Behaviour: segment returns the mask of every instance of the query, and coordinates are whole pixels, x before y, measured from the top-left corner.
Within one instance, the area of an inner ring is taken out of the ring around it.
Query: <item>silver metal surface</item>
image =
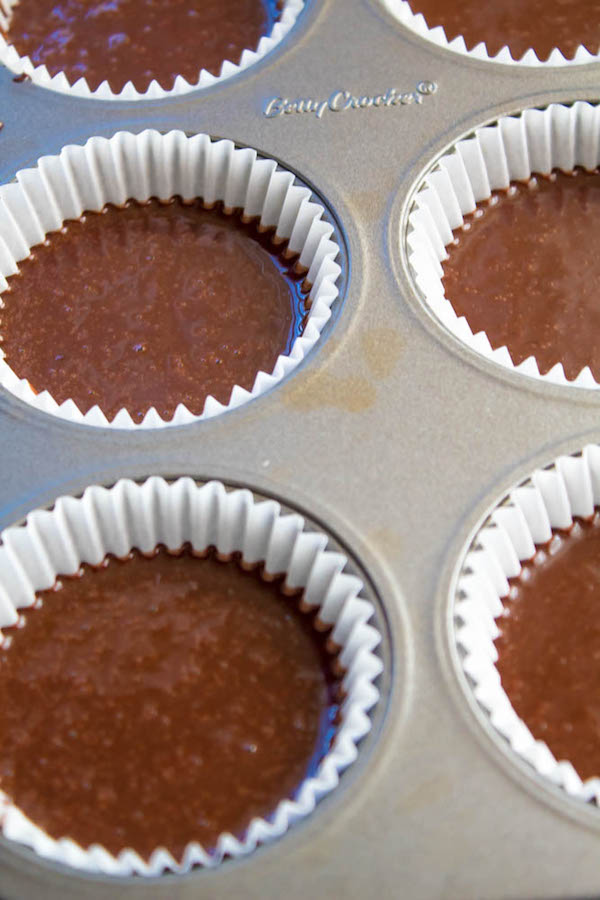
[[[516,376],[480,359],[435,323],[413,292],[402,255],[400,233],[407,200],[421,172],[441,150],[471,128],[502,113],[556,101],[600,98],[600,65],[534,69],[480,62],[438,49],[403,28],[374,0],[310,0],[296,27],[275,52],[241,76],[181,99],[134,103],[106,103],[61,96],[0,72],[0,182],[64,145],[123,129],[176,128],[230,138],[280,160],[320,191],[341,224],[351,263],[345,301],[319,347],[285,383],[251,404],[213,420],[164,431],[125,433],[72,425],[33,410],[0,390],[0,527],[16,522],[31,509],[89,485],[155,473],[219,478],[276,497],[306,513],[336,537],[366,573],[381,603],[391,640],[376,727],[358,763],[315,814],[280,841],[239,862],[181,877],[152,880],[87,877],[41,861],[31,853],[0,841],[0,895],[6,900],[93,898],[300,900],[418,898],[571,898],[600,894],[600,810],[576,804],[536,781],[510,757],[466,698],[448,638],[448,599],[460,553],[479,519],[503,492],[539,464],[600,438],[600,393],[555,387]],[[359,96],[413,91],[420,81],[436,82],[438,91],[420,103],[264,117],[263,110],[271,98],[327,98],[337,90]]]

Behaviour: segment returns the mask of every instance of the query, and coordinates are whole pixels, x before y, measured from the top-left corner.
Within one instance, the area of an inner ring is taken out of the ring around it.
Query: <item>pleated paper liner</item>
[[[15,47],[0,32],[0,62],[18,75],[26,74],[37,85],[65,94],[86,98],[129,101],[158,99],[169,96],[181,96],[193,90],[205,88],[228,79],[246,70],[275,49],[291,30],[304,6],[304,0],[285,0],[280,14],[270,33],[261,38],[256,48],[248,48],[243,51],[239,60],[224,60],[218,76],[199,68],[197,81],[191,83],[180,75],[176,78],[173,88],[166,90],[154,79],[145,92],[138,91],[130,81],[117,93],[112,90],[108,81],[103,81],[95,90],[91,90],[84,76],[71,84],[63,71],[51,77],[45,65],[35,65],[29,56],[20,56]],[[11,11],[19,0],[0,0],[0,29],[6,33],[9,27]]]
[[[200,485],[185,476],[171,483],[155,476],[140,484],[122,479],[111,488],[90,486],[80,498],[60,497],[51,511],[37,510],[29,514],[25,525],[4,530],[0,550],[0,628],[16,623],[19,610],[33,605],[36,592],[52,587],[58,575],[76,573],[82,564],[99,565],[108,553],[123,558],[135,547],[146,554],[161,544],[174,551],[188,542],[198,554],[213,546],[219,555],[241,554],[241,564],[247,568],[263,562],[266,575],[285,572],[284,589],[302,590],[301,608],[315,610],[319,622],[332,627],[331,639],[339,648],[338,661],[344,672],[341,685],[344,697],[336,733],[315,774],[305,779],[292,799],[282,799],[268,819],[254,817],[242,839],[227,833],[220,835],[214,852],[209,853],[191,840],[180,861],[159,845],[147,861],[126,846],[116,857],[100,846],[80,847],[67,836],[55,841],[2,795],[2,827],[5,837],[27,845],[40,855],[86,871],[117,875],[158,875],[165,871],[186,872],[195,866],[216,866],[227,857],[241,857],[284,834],[294,823],[312,813],[318,800],[337,786],[341,772],[356,759],[358,742],[371,730],[369,711],[380,696],[374,682],[383,667],[375,652],[381,635],[370,623],[373,605],[361,595],[364,586],[359,578],[346,572],[347,557],[327,549],[328,539],[324,533],[306,530],[302,516],[283,512],[277,501],[255,499],[248,489],[227,490],[219,481]]]
[[[91,137],[84,146],[67,145],[59,155],[42,157],[35,168],[18,171],[15,182],[0,187],[0,296],[7,288],[6,277],[17,273],[20,264],[48,233],[59,230],[65,220],[79,218],[85,210],[99,211],[108,203],[119,206],[132,198],[143,203],[153,196],[163,201],[179,195],[185,200],[200,198],[209,206],[220,200],[226,209],[240,209],[244,217],[258,220],[262,228],[274,230],[276,241],[287,242],[286,251],[297,256],[298,265],[306,272],[306,282],[311,286],[308,302],[310,307],[302,334],[296,338],[288,355],[280,354],[272,372],[258,371],[251,390],[234,385],[226,405],[208,395],[201,415],[193,414],[181,403],[170,420],[164,420],[152,406],[138,425],[126,409],[121,409],[111,421],[97,405],[83,414],[71,398],[59,404],[46,390],[36,393],[25,378],[19,378],[4,359],[0,359],[0,383],[25,403],[69,421],[114,428],[152,428],[184,424],[216,415],[259,397],[292,372],[318,342],[338,294],[337,281],[342,269],[336,260],[341,249],[332,238],[333,226],[323,219],[325,210],[308,188],[296,183],[294,175],[280,168],[274,160],[259,158],[254,150],[237,148],[228,140],[212,141],[206,134],[189,137],[179,130],[163,134],[149,129],[138,135],[120,131],[110,139]]]
[[[450,301],[446,298],[443,283],[443,261],[449,257],[447,249],[453,240],[453,230],[464,225],[464,217],[475,210],[478,203],[490,198],[494,190],[507,190],[513,182],[527,182],[533,174],[549,175],[554,169],[569,173],[579,167],[592,172],[600,164],[600,106],[585,102],[577,102],[572,105],[553,104],[544,109],[527,109],[517,115],[503,117],[493,124],[480,127],[443,154],[426,174],[418,186],[409,211],[407,232],[403,237],[412,276],[418,293],[433,316],[460,341],[489,361],[526,376],[555,384],[595,390],[599,386],[587,364],[570,382],[560,361],[542,375],[536,358],[531,356],[515,366],[507,346],[493,348],[485,331],[474,333],[465,317],[458,317]]]
[[[570,529],[575,517],[589,519],[600,504],[600,447],[588,444],[580,454],[560,457],[545,469],[537,470],[525,481],[514,488],[498,504],[478,530],[462,562],[453,607],[455,640],[460,652],[462,665],[474,695],[495,729],[506,741],[509,748],[536,772],[574,798],[597,803],[600,799],[600,776],[582,780],[569,759],[557,760],[546,743],[534,737],[526,724],[517,714],[502,685],[496,662],[499,656],[494,642],[501,634],[501,621],[510,589],[509,580],[519,576],[524,562],[532,559],[538,547],[550,541],[554,529]]]
[[[592,54],[581,44],[571,58],[566,57],[558,47],[553,48],[546,60],[540,60],[534,49],[530,48],[518,58],[514,58],[509,45],[503,46],[494,56],[489,53],[484,41],[469,49],[462,34],[448,41],[444,28],[441,25],[430,27],[422,13],[413,11],[410,4],[404,0],[381,0],[385,8],[403,25],[421,37],[437,46],[463,56],[488,62],[527,67],[564,67],[597,62],[600,58],[600,52]],[[418,2],[414,2],[413,7],[418,8]]]

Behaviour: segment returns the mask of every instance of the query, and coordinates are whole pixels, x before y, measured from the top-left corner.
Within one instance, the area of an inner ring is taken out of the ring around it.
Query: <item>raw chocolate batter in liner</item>
[[[242,837],[253,816],[269,816],[283,799],[293,797],[304,780],[314,774],[335,733],[341,686],[332,672],[338,661],[326,648],[328,634],[313,627],[314,614],[299,613],[298,598],[282,596],[280,582],[266,583],[257,572],[243,572],[237,563],[195,558],[188,549],[174,557],[161,548],[152,559],[133,552],[125,562],[110,557],[96,571],[84,565],[80,577],[60,578],[53,590],[41,591],[34,607],[25,611],[19,625],[5,629],[0,651],[0,787],[32,821],[56,839],[67,835],[84,847],[97,842],[115,854],[130,846],[145,859],[161,845],[179,861],[187,843],[197,841],[210,851],[223,831]]]
[[[449,41],[462,35],[469,50],[483,41],[490,55],[494,56],[505,46],[510,47],[512,58],[519,59],[530,49],[534,49],[540,61],[546,60],[554,48],[558,48],[567,59],[572,59],[581,44],[593,55],[600,51],[600,0],[407,0],[414,14],[422,13],[430,29],[442,25]]]
[[[574,380],[584,367],[589,366],[596,380],[600,381],[600,180],[600,174],[577,170],[572,174],[555,173],[550,177],[535,176],[528,184],[516,184],[508,191],[495,191],[491,200],[480,203],[474,213],[465,217],[465,226],[454,231],[455,243],[447,248],[449,259],[443,262],[445,294],[457,314],[466,318],[473,333],[485,331],[494,349],[507,346],[515,366],[534,355],[542,375],[560,361],[569,380]]]
[[[515,710],[527,725],[535,738],[546,742],[558,761],[569,760],[583,780],[600,774],[600,583],[600,518],[597,513],[592,521],[576,520],[570,532],[556,532],[550,543],[540,548],[532,561],[524,564],[521,575],[511,580],[510,596],[504,602],[507,614],[496,621],[502,635],[496,642],[499,658],[497,664],[503,686]]]
[[[289,353],[295,338],[302,332],[307,311],[307,294],[283,246],[276,247],[269,234],[260,234],[256,225],[245,225],[239,216],[202,208],[200,200],[185,205],[178,197],[168,203],[131,201],[122,209],[107,204],[102,213],[87,213],[52,234],[21,263],[19,273],[9,277],[0,312],[1,347],[8,363],[20,378],[26,378],[37,393],[47,389],[59,404],[72,397],[83,414],[97,404],[111,421],[123,406],[137,423],[153,405],[165,420],[171,419],[179,402],[195,414],[201,414],[208,394],[227,404],[234,384],[251,390],[258,370],[271,372],[279,355]]]
[[[196,84],[202,68],[217,76],[225,59],[238,63],[244,49],[255,50],[262,36],[269,35],[280,13],[281,4],[274,0],[19,0],[12,11],[6,40],[14,45],[20,56],[28,56],[35,66],[46,65],[51,77],[63,71],[71,85],[84,76],[93,91],[106,79],[112,90],[118,94],[129,80],[139,92],[144,92],[154,78],[166,91],[172,89],[176,76],[181,74],[190,84]]]

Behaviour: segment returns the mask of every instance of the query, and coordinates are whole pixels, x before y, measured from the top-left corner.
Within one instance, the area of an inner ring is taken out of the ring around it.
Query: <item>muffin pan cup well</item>
[[[244,49],[239,59],[224,59],[217,75],[199,67],[197,80],[191,83],[180,74],[171,89],[164,89],[156,79],[152,80],[145,92],[139,92],[129,80],[119,92],[114,92],[108,81],[104,81],[93,91],[83,76],[71,84],[64,71],[51,76],[44,64],[36,65],[29,56],[21,56],[14,45],[4,36],[10,25],[11,11],[19,0],[0,0],[0,27],[4,32],[0,37],[0,61],[18,76],[25,75],[38,85],[54,91],[79,97],[103,100],[148,100],[180,96],[198,88],[205,88],[243,72],[275,49],[294,25],[304,6],[304,0],[284,0],[279,17],[270,32],[262,37],[257,46]]]
[[[14,183],[0,187],[0,277],[0,294],[7,286],[6,277],[17,273],[21,262],[46,235],[61,228],[64,221],[79,218],[85,210],[99,211],[108,203],[121,206],[130,198],[143,202],[155,197],[164,202],[177,195],[185,201],[200,198],[209,207],[220,201],[226,211],[241,210],[243,217],[258,220],[260,227],[273,230],[275,240],[288,242],[286,248],[306,273],[306,282],[312,286],[308,298],[309,309],[302,334],[294,341],[289,354],[280,354],[272,372],[257,371],[251,391],[234,384],[226,405],[207,395],[201,415],[193,415],[183,402],[178,405],[172,418],[167,421],[151,406],[139,427],[150,428],[180,425],[210,417],[260,396],[292,371],[314,347],[331,314],[330,308],[339,294],[336,284],[341,271],[336,259],[341,251],[331,236],[334,228],[323,219],[324,209],[304,186],[297,184],[292,173],[280,170],[274,160],[258,159],[255,150],[238,148],[229,140],[214,141],[200,133],[188,138],[181,130],[162,134],[148,129],[139,134],[120,132],[108,139],[93,136],[82,146],[65,146],[58,156],[42,157],[36,167],[18,172]],[[39,394],[1,358],[0,363],[0,383],[25,402],[70,421],[105,427],[136,428],[130,412],[123,408],[109,421],[98,405],[82,413],[71,398],[59,404],[41,384]]]
[[[528,378],[490,362],[459,341],[433,318],[414,289],[402,240],[411,200],[422,177],[447,148],[486,123],[554,103],[598,102],[597,64],[543,68],[494,65],[448,52],[416,37],[374,0],[310,1],[280,48],[244,73],[211,88],[157,101],[101,103],[48,91],[0,69],[0,184],[67,146],[84,146],[89,138],[146,131],[200,133],[249,147],[297,175],[323,203],[337,243],[350,260],[339,278],[340,297],[314,351],[274,389],[235,410],[181,427],[146,430],[93,428],[47,415],[0,387],[0,528],[19,524],[33,509],[50,508],[59,496],[81,496],[87,487],[155,475],[220,481],[284,503],[337,543],[369,589],[382,639],[380,698],[355,762],[341,774],[339,786],[281,838],[241,859],[183,874],[140,878],[74,872],[0,836],[0,895],[3,899],[104,900],[118,893],[127,900],[191,900],[229,896],[267,900],[369,896],[493,900],[594,897],[598,892],[599,810],[543,779],[506,746],[473,696],[457,663],[451,600],[466,546],[498,499],[537,468],[600,440],[599,392]],[[427,81],[438,89],[415,100],[416,85]]]
[[[509,46],[504,46],[494,56],[489,53],[484,41],[468,50],[464,37],[459,35],[448,41],[444,28],[440,25],[430,27],[422,13],[412,11],[418,8],[418,0],[413,0],[412,4],[404,0],[382,0],[383,4],[398,21],[418,35],[440,47],[476,59],[496,63],[520,66],[548,67],[553,66],[569,66],[593,63],[600,60],[600,53],[592,54],[582,44],[578,47],[572,57],[565,57],[558,47],[554,47],[546,59],[541,60],[533,48],[529,48],[519,57],[514,57]]]
[[[81,847],[67,836],[53,840],[5,795],[1,795],[3,835],[32,847],[39,855],[87,871],[116,875],[159,875],[165,871],[187,872],[195,866],[216,866],[226,857],[237,858],[252,852],[258,845],[282,836],[294,822],[310,814],[321,797],[338,786],[339,774],[357,758],[357,743],[370,731],[369,713],[379,697],[374,681],[381,672],[381,661],[373,652],[382,639],[378,631],[368,623],[375,610],[360,593],[364,586],[356,576],[343,572],[348,559],[327,549],[327,535],[304,530],[304,520],[300,515],[284,514],[276,501],[255,501],[249,490],[227,491],[219,481],[199,486],[190,478],[181,478],[171,483],[155,476],[140,484],[122,478],[109,490],[96,486],[88,487],[81,498],[59,497],[52,510],[32,511],[23,527],[5,529],[0,550],[0,628],[16,624],[20,611],[32,606],[37,592],[51,588],[61,575],[75,575],[83,563],[98,567],[108,554],[124,559],[133,547],[150,554],[159,544],[174,552],[187,544],[200,556],[213,547],[223,559],[239,553],[241,566],[249,568],[264,564],[265,577],[285,574],[284,591],[302,592],[297,601],[305,610],[314,610],[318,623],[332,628],[330,638],[340,649],[337,658],[343,670],[340,718],[332,744],[315,772],[299,786],[294,798],[283,799],[267,818],[254,817],[241,839],[227,832],[219,837],[213,852],[191,840],[178,861],[160,843],[147,861],[127,846],[115,857],[102,846]]]
[[[459,141],[436,162],[418,187],[409,214],[406,238],[408,259],[416,285],[427,307],[453,335],[487,359],[524,375],[557,384],[597,390],[600,386],[588,366],[584,366],[571,383],[567,379],[560,361],[541,375],[536,358],[532,355],[516,366],[506,346],[493,348],[485,331],[473,332],[466,318],[457,315],[450,300],[446,298],[442,281],[444,260],[448,258],[448,247],[453,239],[453,231],[464,223],[464,216],[474,211],[479,202],[490,198],[493,191],[508,189],[513,182],[526,182],[535,174],[548,175],[555,169],[570,173],[577,167],[590,171],[596,170],[600,162],[600,106],[578,101],[571,106],[552,104],[543,109],[526,109],[520,115],[503,117],[496,123],[477,128],[474,133]]]
[[[465,557],[458,583],[454,608],[456,642],[462,657],[462,666],[471,683],[474,696],[489,716],[490,722],[514,752],[529,764],[535,772],[562,788],[572,797],[597,803],[600,796],[600,776],[582,780],[569,759],[557,759],[546,743],[534,737],[524,721],[517,714],[503,688],[495,663],[499,657],[494,642],[501,634],[501,620],[510,588],[509,579],[518,577],[524,561],[531,559],[539,546],[551,541],[554,529],[570,529],[576,517],[589,520],[600,503],[600,446],[588,444],[580,454],[559,457],[552,465],[535,471],[530,478],[512,489],[487,518],[475,537]]]

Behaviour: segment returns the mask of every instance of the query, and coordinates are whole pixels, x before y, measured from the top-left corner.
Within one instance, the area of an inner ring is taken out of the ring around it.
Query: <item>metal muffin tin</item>
[[[121,476],[188,475],[249,487],[299,510],[333,536],[364,576],[377,601],[385,667],[373,730],[338,788],[280,841],[218,869],[156,879],[118,879],[85,875],[41,860],[27,850],[0,839],[0,894],[3,900],[93,898],[243,898],[249,900],[360,898],[572,898],[600,893],[600,813],[541,782],[509,754],[467,693],[452,644],[450,597],[463,550],[480,519],[509,488],[537,467],[600,437],[600,394],[537,382],[487,363],[441,328],[421,304],[410,282],[400,237],[409,199],[423,170],[455,139],[498,115],[553,101],[600,100],[600,64],[559,68],[507,66],[462,57],[434,46],[402,27],[374,0],[309,0],[293,31],[273,53],[239,76],[181,98],[127,103],[80,100],[45,90],[0,70],[0,183],[65,145],[121,130],[178,129],[226,137],[279,160],[318,192],[334,215],[347,256],[341,301],[317,348],[287,380],[257,401],[213,419],[175,429],[127,432],[73,425],[32,409],[0,389],[0,527],[20,522],[28,511],[94,483],[111,484]],[[324,100],[338,90],[361,96],[414,91],[421,81],[438,87],[411,104],[265,116],[272,98]]]

